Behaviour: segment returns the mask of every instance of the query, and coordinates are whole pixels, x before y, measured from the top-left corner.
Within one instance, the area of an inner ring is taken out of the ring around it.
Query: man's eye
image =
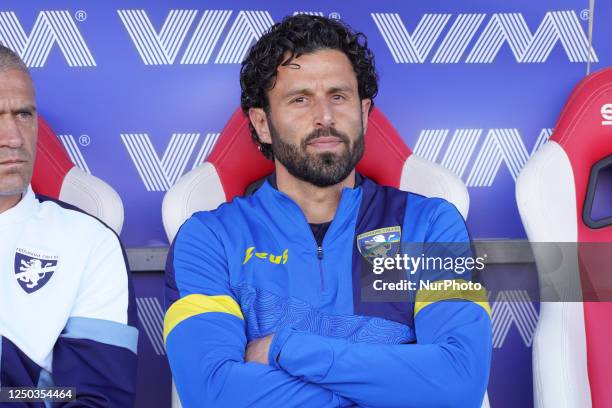
[[[345,99],[343,95],[342,95],[336,94],[338,95],[333,95],[333,99],[336,100],[341,100]]]
[[[33,116],[32,112],[26,111],[19,111],[21,112],[17,112],[17,118],[25,120],[30,118]]]
[[[305,98],[303,97],[298,97],[294,99],[293,98],[292,103],[301,103],[305,102]]]

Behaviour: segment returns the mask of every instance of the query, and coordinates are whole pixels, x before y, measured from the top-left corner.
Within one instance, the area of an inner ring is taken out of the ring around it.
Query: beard
[[[317,129],[304,137],[298,146],[284,141],[282,137],[274,126],[269,114],[268,121],[272,142],[272,149],[274,156],[287,170],[290,174],[298,179],[312,184],[318,187],[327,187],[337,184],[346,179],[362,157],[365,149],[364,134],[362,123],[357,138],[353,144],[348,136],[333,127]],[[346,147],[341,153],[327,152],[311,154],[307,152],[308,143],[317,138],[325,136],[333,136],[339,138]]]

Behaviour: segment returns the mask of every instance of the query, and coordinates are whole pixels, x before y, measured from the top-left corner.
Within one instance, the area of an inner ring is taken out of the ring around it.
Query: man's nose
[[[24,142],[23,135],[21,134],[21,130],[17,124],[17,120],[11,115],[0,115],[0,147],[9,147],[15,149],[22,147]]]
[[[334,114],[333,107],[330,101],[325,100],[321,100],[316,103],[315,110],[316,108],[315,117],[315,126],[318,128],[327,128],[335,126],[335,119]]]
[[[11,115],[0,115],[0,147],[18,148],[22,147],[24,143],[24,139],[21,131],[17,123],[15,118]]]

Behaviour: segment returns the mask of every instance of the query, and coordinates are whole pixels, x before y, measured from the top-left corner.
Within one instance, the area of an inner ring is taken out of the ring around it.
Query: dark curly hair
[[[266,93],[274,87],[278,66],[289,65],[294,58],[323,49],[341,50],[349,59],[356,75],[360,99],[371,99],[370,112],[374,105],[373,100],[378,91],[378,77],[375,69],[374,56],[367,44],[367,39],[363,33],[355,32],[343,22],[318,16],[299,14],[294,16],[285,17],[281,22],[273,25],[257,42],[250,50],[242,65],[240,73],[241,97],[241,108],[247,116],[250,108],[262,108],[269,113],[269,102]],[[271,145],[261,142],[252,124],[249,122],[252,138],[266,158],[273,159]],[[285,53],[289,53],[288,59]]]

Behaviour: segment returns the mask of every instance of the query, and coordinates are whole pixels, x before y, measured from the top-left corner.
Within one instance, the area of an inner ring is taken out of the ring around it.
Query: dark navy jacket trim
[[[362,265],[364,261],[358,249],[356,237],[363,233],[381,228],[396,226],[403,227],[408,194],[396,188],[379,185],[369,179],[365,178],[361,184],[363,194],[358,216],[353,245],[352,276],[354,314],[359,315],[378,317],[412,326],[413,319],[410,301],[402,302],[361,302],[361,295],[362,280],[373,278],[368,274],[362,276]],[[407,233],[402,230],[402,234]]]
[[[3,387],[36,387],[41,370],[41,368],[34,362],[13,343],[7,337],[0,337],[2,352],[0,366],[2,369],[0,372],[0,382]],[[41,404],[38,406],[44,406]]]
[[[137,355],[125,348],[101,343],[86,339],[77,339],[60,337],[54,349],[53,356],[53,379],[56,387],[77,385],[76,390],[78,402],[68,403],[69,407],[134,407],[137,373]]]
[[[168,253],[166,261],[165,274],[165,285],[164,296],[165,310],[168,310],[173,303],[178,300],[180,296],[176,282],[175,276],[174,263],[174,251],[176,239],[178,232],[170,247]]]
[[[124,246],[116,232],[100,219],[90,214],[75,206],[54,198],[38,194],[35,194],[35,198],[41,203],[47,201],[53,202],[63,208],[69,210],[75,211],[86,215],[96,220],[107,228],[116,238],[121,249],[128,278],[128,290],[129,292],[127,318],[128,325],[135,327],[137,326],[137,319],[135,295],[128,258]]]

